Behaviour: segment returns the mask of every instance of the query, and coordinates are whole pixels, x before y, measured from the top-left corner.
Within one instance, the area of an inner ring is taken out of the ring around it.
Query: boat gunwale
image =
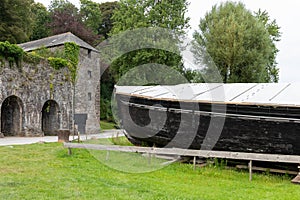
[[[196,103],[201,103],[216,104],[231,105],[256,106],[274,107],[275,108],[280,107],[299,108],[300,108],[300,103],[299,105],[293,104],[283,104],[267,103],[241,102],[235,102],[221,101],[217,101],[199,100],[188,100],[180,99],[162,98],[158,98],[147,96],[142,95],[132,94],[121,92],[115,92],[116,95],[121,95],[140,98],[151,100],[168,101],[175,102]]]

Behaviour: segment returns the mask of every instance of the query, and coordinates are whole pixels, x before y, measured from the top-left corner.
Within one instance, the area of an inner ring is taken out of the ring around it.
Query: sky
[[[246,8],[252,11],[258,11],[258,9],[266,10],[269,14],[271,18],[276,20],[278,25],[282,28],[280,30],[282,34],[281,41],[277,43],[277,46],[280,51],[277,57],[278,67],[280,71],[279,74],[279,82],[284,83],[291,83],[300,82],[300,27],[298,27],[297,22],[300,18],[300,1],[294,0],[248,0],[239,0],[245,4]],[[197,30],[200,19],[204,17],[206,13],[210,11],[213,5],[221,2],[225,2],[227,0],[189,0],[190,3],[187,15],[191,18],[190,22],[191,30],[188,30],[188,36],[192,39],[192,33]],[[34,1],[43,3],[47,8],[51,1],[52,0],[36,0]],[[79,0],[68,0],[72,3],[77,6],[79,5]],[[103,2],[112,1],[113,0],[91,0],[99,3]]]

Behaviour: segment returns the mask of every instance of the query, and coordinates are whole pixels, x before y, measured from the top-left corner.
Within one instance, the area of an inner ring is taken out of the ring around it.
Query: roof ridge
[[[47,37],[36,40],[30,41],[25,43],[17,44],[25,50],[23,51],[30,51],[35,50],[42,47],[43,46],[48,47],[52,47],[61,45],[67,42],[74,42],[80,47],[95,51],[95,52],[99,52],[99,51],[89,44],[71,32],[67,32],[63,33]]]

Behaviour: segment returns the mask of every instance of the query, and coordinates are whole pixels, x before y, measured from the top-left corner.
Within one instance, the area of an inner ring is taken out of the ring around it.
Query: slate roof
[[[30,51],[35,50],[42,47],[53,47],[62,45],[67,42],[74,42],[81,47],[87,49],[97,52],[99,51],[87,43],[70,32],[68,32],[66,33],[60,34],[37,40],[28,42],[26,43],[19,44],[20,47],[23,48],[24,51]]]
[[[191,84],[183,84],[171,86],[164,85],[152,86],[116,86],[116,94],[122,94],[144,98],[164,100],[172,100],[206,102],[212,103],[216,102],[228,104],[261,105],[286,106],[296,107],[300,107],[300,95],[299,91],[300,85],[299,83],[231,83],[227,84],[219,83],[195,83]]]

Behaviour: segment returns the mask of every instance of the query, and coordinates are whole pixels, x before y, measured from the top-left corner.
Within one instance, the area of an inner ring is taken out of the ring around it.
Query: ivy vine
[[[69,69],[72,83],[75,84],[77,76],[77,71],[79,60],[80,47],[74,42],[68,42],[64,43],[64,50],[60,50],[52,51],[45,47],[42,47],[34,51],[27,53],[22,48],[15,44],[11,44],[8,41],[4,42],[0,42],[0,55],[1,67],[3,64],[3,59],[9,60],[10,67],[12,67],[14,63],[21,69],[21,62],[23,59],[27,62],[37,64],[43,59],[47,59],[51,67],[57,70],[67,67]]]
[[[70,64],[68,65],[71,75],[71,80],[73,84],[75,84],[77,76],[77,71],[79,60],[80,47],[75,43],[73,42],[68,42],[64,44],[64,58],[69,61]]]
[[[7,41],[3,42],[0,42],[0,58],[4,58],[9,61],[9,64],[11,68],[15,62],[18,68],[21,68],[21,62],[24,54],[24,50],[22,48],[15,44],[11,44]]]
[[[53,57],[49,57],[48,59],[50,66],[56,70],[57,70],[61,69],[65,67],[69,67],[70,64],[66,59]]]

